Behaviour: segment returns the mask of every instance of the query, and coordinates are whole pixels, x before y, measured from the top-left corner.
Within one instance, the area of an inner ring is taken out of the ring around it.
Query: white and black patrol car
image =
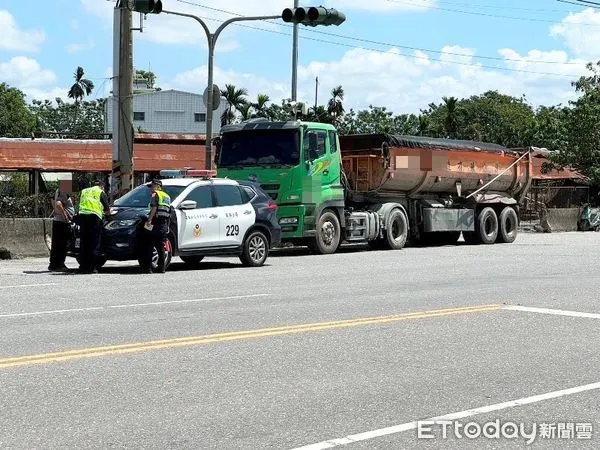
[[[216,178],[216,170],[161,170],[162,188],[171,198],[171,218],[166,260],[167,266],[175,255],[187,264],[197,264],[206,256],[238,256],[245,266],[263,266],[271,248],[280,244],[281,230],[276,217],[277,204],[255,183]],[[105,220],[101,246],[103,255],[103,264],[107,260],[125,261],[130,260],[140,260],[141,250],[141,231],[149,213],[150,191],[148,183],[137,187],[114,202],[110,216]],[[69,255],[78,257],[78,240],[76,236]],[[156,268],[158,253],[155,248],[152,267]]]

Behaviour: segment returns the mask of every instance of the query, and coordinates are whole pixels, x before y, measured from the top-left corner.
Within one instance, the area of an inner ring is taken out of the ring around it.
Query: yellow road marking
[[[405,320],[455,315],[499,310],[503,305],[489,305],[426,311],[374,317],[304,324],[215,334],[177,338],[90,348],[6,358],[0,359],[0,369],[38,364],[43,364],[73,360],[77,359],[116,355],[187,346],[265,337],[359,326],[365,325],[389,323]]]

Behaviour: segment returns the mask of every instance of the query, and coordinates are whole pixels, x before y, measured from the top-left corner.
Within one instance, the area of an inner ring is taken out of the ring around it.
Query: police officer
[[[85,273],[98,273],[98,266],[100,255],[100,247],[102,231],[103,218],[109,214],[109,204],[107,195],[104,190],[104,182],[100,180],[95,180],[92,187],[82,190],[80,197],[79,210],[79,223],[81,231],[80,260],[80,272]]]
[[[168,236],[170,224],[171,208],[171,200],[168,194],[162,190],[162,182],[157,179],[153,179],[150,186],[151,192],[151,197],[149,206],[150,210],[149,216],[145,228],[144,259],[145,263],[142,267],[142,271],[146,273],[152,273],[152,261],[153,249],[156,248],[158,253],[157,273],[165,273],[166,269],[165,252],[165,246]]]
[[[67,246],[70,235],[70,225],[75,213],[73,202],[68,190],[68,182],[61,180],[58,188],[55,192],[54,197],[52,202],[53,206],[52,239],[48,270],[55,272],[66,272],[68,269],[65,264],[67,252]]]

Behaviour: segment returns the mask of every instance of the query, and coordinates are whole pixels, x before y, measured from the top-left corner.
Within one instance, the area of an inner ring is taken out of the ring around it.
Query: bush
[[[7,218],[44,218],[51,217],[53,210],[51,200],[53,198],[53,194],[47,193],[43,194],[19,197],[5,196],[7,195],[0,196],[0,217]],[[36,209],[36,199],[37,201],[37,212]]]

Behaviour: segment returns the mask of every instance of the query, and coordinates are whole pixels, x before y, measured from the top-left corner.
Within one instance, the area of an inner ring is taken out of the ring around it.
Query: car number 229
[[[226,228],[226,236],[235,236],[239,235],[239,225],[227,225]]]

